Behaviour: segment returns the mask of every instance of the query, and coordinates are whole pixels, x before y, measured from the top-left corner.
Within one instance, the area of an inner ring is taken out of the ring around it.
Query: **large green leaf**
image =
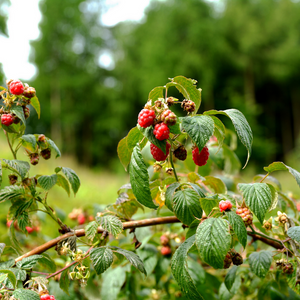
[[[265,277],[269,270],[272,262],[272,253],[269,251],[262,250],[260,251],[251,253],[248,259],[249,261],[251,271],[257,275],[258,277],[263,278]]]
[[[289,171],[289,172],[295,179],[298,185],[300,186],[300,173],[296,170],[286,165],[282,162],[273,162],[273,163],[268,166],[269,167],[264,167],[264,170],[268,172],[269,173],[276,171]]]
[[[5,164],[3,165],[2,166],[2,167],[7,168],[17,173],[21,176],[22,179],[24,179],[26,175],[30,168],[30,167],[29,163],[24,161],[18,160],[10,160],[2,159]]]
[[[40,298],[39,294],[31,290],[25,289],[20,288],[13,291],[13,296],[18,300],[40,300]]]
[[[142,273],[146,275],[147,275],[143,262],[138,255],[131,251],[130,251],[116,247],[111,247],[112,250],[122,255],[137,269]]]
[[[180,183],[176,182],[168,186],[165,195],[165,204],[172,212],[173,210],[173,200],[174,194],[176,190],[180,185]]]
[[[196,144],[199,149],[199,153],[208,141],[213,134],[214,130],[214,122],[212,118],[210,116],[200,115],[201,116],[187,117],[182,118],[182,127]]]
[[[202,209],[200,205],[199,196],[197,192],[190,188],[185,189],[177,191],[174,196],[173,199],[173,207],[175,214],[178,218],[178,219],[184,223],[184,224],[189,225],[194,221],[195,217],[198,218],[202,218],[202,213],[203,213]]]
[[[102,273],[110,267],[113,261],[113,252],[107,247],[99,247],[101,248],[92,249],[90,256],[92,262],[95,270],[98,275]]]
[[[65,177],[59,174],[55,174],[57,175],[57,180],[56,184],[64,189],[67,193],[70,198],[70,187],[69,183]]]
[[[194,113],[196,114],[201,104],[201,89],[197,89],[196,85],[196,81],[192,79],[184,77],[185,76],[177,76],[173,78],[172,77],[171,82],[170,82],[166,84],[166,87],[175,86],[182,95],[188,100],[192,100],[195,104],[196,108]]]
[[[182,290],[184,296],[191,300],[198,299],[203,299],[199,293],[195,284],[190,274],[189,275],[186,259],[187,259],[188,251],[191,249],[195,242],[195,236],[193,235],[183,242],[175,252],[172,258],[171,265],[171,271],[173,276]]]
[[[242,193],[244,198],[247,205],[256,216],[260,222],[261,223],[263,223],[265,215],[271,207],[273,198],[272,197],[272,192],[270,188],[266,183],[262,183],[244,184],[240,183],[242,184],[238,184],[238,187]]]
[[[212,110],[204,112],[204,114],[209,115],[221,114],[226,116],[230,118],[234,126],[238,136],[242,143],[246,148],[248,152],[248,154],[244,169],[247,164],[249,160],[251,153],[252,146],[253,140],[253,136],[251,128],[245,117],[239,110],[235,109],[228,109],[223,111]]]
[[[118,145],[117,150],[119,158],[121,162],[125,169],[127,171],[127,167],[130,162],[131,157],[133,149],[137,143],[141,141],[142,140],[144,136],[140,130],[136,127],[134,127],[129,131],[128,135],[121,140]],[[142,149],[147,142],[147,139],[146,138],[141,146]]]
[[[157,139],[153,133],[153,128],[154,127],[150,126],[146,128],[142,128],[141,126],[137,125],[137,127],[141,132],[149,141],[149,142],[153,144],[163,151],[164,154],[166,154],[166,140],[162,140],[162,141]]]
[[[38,179],[38,183],[42,189],[49,191],[57,182],[57,174],[55,174],[48,176],[49,175],[44,175],[39,177]]]
[[[7,186],[4,188],[0,190],[0,203],[8,200],[12,200],[18,198],[23,198],[25,195],[25,191],[23,187],[21,186],[13,185],[11,186]]]
[[[17,262],[16,264],[18,268],[22,269],[26,269],[27,270],[31,269],[38,263],[39,259],[41,259],[44,257],[41,255],[34,255],[27,257],[22,259],[22,260]]]
[[[147,207],[155,209],[158,207],[153,203],[149,186],[149,177],[146,165],[141,154],[141,150],[138,144],[134,147],[129,168],[130,179],[131,187],[132,185],[132,190],[138,202]]]
[[[105,230],[116,237],[117,237],[119,233],[121,233],[123,229],[123,225],[121,221],[118,217],[111,215],[104,215],[106,216],[96,217],[96,220],[101,227]]]
[[[65,175],[69,182],[73,191],[73,192],[75,196],[78,191],[80,186],[81,185],[80,180],[77,174],[72,169],[64,167],[63,166],[61,170],[64,175]]]
[[[40,117],[40,104],[38,98],[35,96],[30,99],[30,103],[37,113],[39,119]]]
[[[247,242],[247,231],[244,223],[242,218],[234,212],[232,211],[227,211],[229,212],[225,212],[228,217],[230,225],[231,225],[239,241],[245,249]]]
[[[218,218],[208,218],[198,226],[196,233],[196,245],[199,251],[201,258],[207,263],[216,269],[220,268],[221,270],[224,266],[224,260],[226,255],[230,248],[231,244],[231,237],[229,229],[229,225],[224,219]]]
[[[290,227],[287,232],[287,235],[298,243],[300,243],[300,226],[293,226],[295,227]]]

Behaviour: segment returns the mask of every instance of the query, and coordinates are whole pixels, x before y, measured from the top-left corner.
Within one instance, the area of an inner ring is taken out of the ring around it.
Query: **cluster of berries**
[[[236,253],[235,249],[231,249],[226,255],[224,261],[224,269],[226,269],[230,267],[232,263],[237,266],[242,264],[243,263],[243,259],[241,255],[237,252]]]
[[[164,256],[168,256],[171,255],[172,251],[171,247],[170,246],[170,240],[169,236],[168,236],[164,234],[160,237],[160,241],[162,246],[161,250],[161,254]]]
[[[138,118],[138,124],[143,128],[153,126],[153,133],[156,139],[160,141],[167,140],[170,134],[170,130],[169,126],[174,126],[177,122],[177,116],[160,100],[156,100],[154,108],[147,104],[145,108],[139,113]],[[208,147],[204,147],[200,153],[198,148],[194,146],[193,153],[193,159],[196,165],[201,166],[206,165],[209,155]],[[150,147],[150,151],[153,157],[157,161],[164,161],[168,157],[170,150],[171,146],[169,142],[166,142],[166,154],[160,148],[155,145],[151,143]],[[187,152],[184,146],[181,145],[175,149],[173,153],[176,158],[183,161],[187,158]],[[190,100],[184,100],[181,105],[184,110],[188,112],[192,112],[195,111],[195,103]],[[174,102],[173,98],[169,97],[166,102],[167,106],[171,106]]]
[[[280,269],[281,269],[284,274],[293,274],[294,270],[293,264],[288,262],[287,260],[283,259],[276,261],[276,266]]]
[[[40,300],[56,300],[54,296],[52,295],[46,294],[44,294],[40,296]]]
[[[236,210],[236,214],[242,217],[243,220],[246,227],[251,225],[253,221],[253,215],[247,207],[242,207],[244,206],[237,208]]]
[[[29,87],[27,84],[23,85],[23,83],[19,80],[8,80],[7,82],[8,90],[12,95],[17,96],[18,96],[18,100],[17,105],[18,105],[22,106],[25,119],[29,118],[30,114],[30,110],[29,109],[26,105],[30,104],[30,99],[34,97],[36,93],[35,89],[33,87]],[[13,124],[18,124],[21,120],[14,114],[6,111],[6,109],[1,108],[0,112],[1,116],[1,124],[6,125],[4,126],[9,126]],[[8,101],[14,101],[15,99],[11,99],[10,95],[6,98],[11,100]]]
[[[39,226],[35,226],[29,227],[31,226],[27,226],[25,227],[28,233],[30,234],[34,232],[38,232],[40,231],[40,227]],[[14,228],[18,231],[20,231],[20,229],[17,223],[17,221],[14,221]],[[9,228],[11,225],[13,221],[14,220],[7,220],[6,225]]]
[[[88,214],[81,209],[74,208],[69,214],[68,216],[69,218],[70,219],[78,222],[79,225],[82,225],[86,223],[87,222],[95,220],[93,216],[88,216]]]
[[[230,211],[230,210],[232,207],[232,203],[228,200],[223,200],[219,202],[219,208],[221,212],[226,211]]]

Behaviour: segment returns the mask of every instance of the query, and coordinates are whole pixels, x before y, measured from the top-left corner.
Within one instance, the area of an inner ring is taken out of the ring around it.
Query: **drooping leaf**
[[[10,270],[0,269],[0,273],[1,275],[4,274],[6,275],[3,281],[6,279],[9,280],[13,287],[14,288],[16,287],[17,279],[14,273]]]
[[[10,160],[2,159],[5,164],[1,166],[7,168],[17,173],[21,176],[22,179],[24,179],[26,175],[30,168],[30,167],[29,163],[24,161],[18,160]]]
[[[211,116],[214,122],[214,135],[217,139],[219,144],[218,150],[220,150],[222,148],[223,142],[225,138],[225,127],[223,123],[217,117],[213,116]]]
[[[195,236],[193,235],[184,241],[175,252],[172,258],[171,263],[171,271],[173,276],[182,290],[184,296],[191,300],[198,299],[203,299],[199,293],[195,284],[188,270],[187,264],[186,262],[188,251],[191,249],[195,242]]]
[[[272,193],[269,186],[265,183],[261,183],[245,184],[239,183],[238,187],[242,193],[244,198],[247,205],[256,216],[260,222],[261,223],[263,223],[264,218],[266,213],[267,213],[270,208],[272,204]]]
[[[67,269],[65,270],[61,273],[61,275],[59,281],[59,287],[68,295],[69,295],[69,291],[70,281],[69,277],[68,273],[69,275],[69,270]]]
[[[56,184],[64,189],[67,193],[70,198],[70,187],[69,183],[66,179],[65,177],[60,174],[55,174],[57,175],[57,179]]]
[[[77,174],[71,169],[66,167],[62,167],[61,172],[65,175],[69,182],[73,191],[74,195],[75,196],[78,191],[81,184],[80,180]]]
[[[146,275],[147,275],[143,262],[138,255],[131,251],[130,251],[116,247],[110,247],[113,251],[118,253],[122,255],[137,269],[142,273]]]
[[[202,218],[202,213],[203,213],[202,209],[200,205],[199,196],[197,192],[190,188],[185,189],[177,191],[174,196],[173,199],[173,207],[175,214],[178,218],[182,222],[187,225],[191,224],[194,221],[195,217],[198,218]]]
[[[234,126],[238,136],[242,143],[246,148],[248,152],[248,154],[246,162],[243,168],[246,166],[249,160],[251,153],[252,146],[253,140],[253,136],[251,128],[245,117],[239,110],[235,109],[229,109],[222,111],[212,110],[204,112],[205,115],[210,115],[221,114],[226,116],[230,118]]]
[[[149,142],[153,144],[163,151],[164,154],[166,154],[166,140],[163,140],[161,141],[157,139],[156,138],[153,133],[153,128],[154,127],[150,126],[146,128],[142,128],[141,126],[137,125],[137,127],[140,131],[149,141]]]
[[[120,219],[117,217],[113,215],[106,215],[99,217],[97,215],[96,219],[97,223],[105,230],[116,237],[117,237],[119,233],[121,233],[123,229],[123,225]]]
[[[18,268],[27,270],[30,269],[31,269],[38,263],[39,259],[41,259],[44,257],[41,255],[34,255],[27,257],[22,259],[22,260],[17,262],[16,264]]]
[[[99,225],[98,224],[96,221],[93,221],[89,223],[85,226],[85,229],[86,237],[91,240],[93,240],[97,233],[97,229]]]
[[[225,285],[228,290],[229,291],[230,291],[236,278],[237,268],[236,264],[235,266],[234,264],[229,270],[226,275],[225,278],[225,282],[224,280]]]
[[[158,207],[153,203],[149,186],[149,177],[146,166],[141,154],[140,146],[138,144],[134,147],[129,168],[130,179],[131,187],[132,185],[132,190],[138,202],[147,207],[155,209]]]
[[[162,98],[164,97],[163,92],[165,89],[165,87],[161,86],[157,86],[159,87],[156,87],[150,91],[148,98],[148,100],[151,100],[151,105],[154,105],[154,103],[158,98]]]
[[[57,182],[57,174],[55,174],[48,176],[49,175],[44,175],[39,177],[38,179],[38,183],[40,187],[47,191],[51,189]]]
[[[212,118],[210,116],[200,115],[201,116],[187,117],[182,118],[182,127],[196,144],[199,149],[199,153],[201,151],[208,141],[213,134],[214,130],[214,122]]]
[[[101,247],[92,250],[90,256],[92,263],[93,261],[94,268],[96,272],[98,275],[102,273],[109,268],[113,261],[113,252],[107,247]]]
[[[239,241],[245,249],[247,242],[247,232],[243,219],[233,211],[229,211],[225,213],[228,216],[229,222],[233,229]]]
[[[270,211],[276,208],[278,203],[278,194],[274,186],[270,184],[267,183],[267,184],[270,189],[272,197],[272,202],[270,207],[269,210]]]
[[[38,98],[35,96],[30,99],[30,103],[37,113],[39,119],[40,117],[40,104]]]
[[[7,186],[4,188],[0,190],[0,203],[9,200],[11,200],[19,198],[23,198],[25,195],[25,191],[23,187],[22,186],[12,185],[11,186]]]
[[[13,296],[18,300],[40,300],[40,298],[39,294],[31,290],[27,289],[20,288],[13,291]]]
[[[287,232],[287,235],[298,243],[300,243],[300,226],[293,226],[295,227],[290,227]]]
[[[270,251],[262,250],[260,251],[251,253],[248,259],[249,261],[251,271],[259,277],[264,278],[268,272],[270,268],[272,261],[272,254]]]
[[[218,270],[218,268],[222,269],[224,265],[224,260],[226,255],[230,248],[231,244],[231,236],[229,230],[229,225],[224,219],[218,218],[209,218],[202,222],[198,227],[196,233],[196,245],[199,251],[201,258],[207,263]]]
[[[46,139],[52,150],[54,150],[56,154],[56,158],[60,157],[61,155],[61,153],[59,149],[56,144],[55,144],[53,140],[52,140],[47,137]]]
[[[32,152],[36,152],[37,150],[37,144],[36,137],[32,134],[26,134],[28,135],[23,135],[20,139],[22,143],[22,146]]]
[[[173,210],[173,200],[174,194],[176,190],[180,185],[180,183],[176,182],[168,186],[165,195],[165,204],[172,212]]]
[[[286,165],[282,162],[273,162],[273,163],[268,166],[269,167],[264,167],[264,170],[269,173],[276,171],[289,171],[289,172],[295,179],[299,187],[300,187],[300,173],[296,170]]]

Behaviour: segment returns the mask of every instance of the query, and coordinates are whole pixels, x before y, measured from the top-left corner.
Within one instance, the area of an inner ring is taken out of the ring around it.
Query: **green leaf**
[[[7,168],[17,173],[21,176],[22,180],[24,179],[26,175],[30,168],[30,167],[29,163],[24,161],[18,160],[10,160],[2,159],[5,164],[6,165],[2,165],[2,167]]]
[[[183,76],[177,76],[170,80],[173,80],[165,85],[167,86],[165,87],[175,86],[182,95],[188,100],[192,100],[195,104],[196,108],[194,113],[198,113],[197,112],[201,104],[201,89],[197,89],[196,84],[195,86],[196,81],[192,79],[187,78]]]
[[[134,147],[129,168],[130,179],[131,187],[132,185],[132,190],[138,202],[147,207],[155,209],[158,207],[152,202],[151,192],[149,186],[149,177],[146,165],[141,154],[141,150],[138,144]]]
[[[28,134],[20,137],[21,142],[23,147],[27,149],[32,152],[36,152],[37,150],[37,144],[36,137],[32,134]]]
[[[8,275],[4,273],[5,274],[0,274],[0,283],[1,283],[5,280],[7,279]]]
[[[85,229],[86,237],[91,240],[93,240],[97,233],[98,223],[95,221],[93,221],[89,223],[85,226]]]
[[[56,154],[56,158],[60,157],[61,155],[61,153],[59,149],[55,143],[50,139],[46,137],[46,139],[52,150],[54,150]]]
[[[141,132],[137,127],[135,127],[129,131],[128,135],[121,140],[118,145],[117,150],[118,156],[120,160],[126,171],[131,158],[132,152],[136,144],[142,140],[144,136]],[[144,147],[147,142],[146,138],[141,146],[141,150]]]
[[[39,119],[40,117],[40,104],[38,99],[35,95],[35,97],[33,97],[30,99],[30,103],[37,113]]]
[[[8,270],[14,273],[15,276],[17,280],[24,281],[26,278],[26,272],[27,271],[16,268],[8,268],[5,270]]]
[[[146,128],[142,128],[141,126],[137,125],[137,127],[142,133],[149,141],[149,142],[153,144],[163,151],[164,154],[166,154],[166,140],[163,140],[161,141],[157,139],[156,138],[153,133],[153,128],[154,127],[150,126]]]
[[[225,183],[220,179],[216,177],[210,176],[205,176],[205,180],[203,180],[203,183],[208,186],[212,188],[213,189],[215,193],[220,194],[225,194],[227,193],[227,189]]]
[[[117,235],[123,231],[123,225],[121,221],[118,217],[111,215],[104,215],[106,216],[96,217],[96,220],[101,227],[108,232],[116,237],[119,236]]]
[[[222,146],[225,163],[224,164],[224,169],[225,173],[230,174],[236,174],[240,171],[241,167],[241,163],[239,159],[235,153],[225,144]]]
[[[244,198],[247,205],[256,216],[260,222],[262,225],[264,220],[265,215],[268,211],[270,208],[272,204],[272,193],[269,186],[267,184],[263,183],[254,183],[252,184],[238,184],[238,187],[242,193]]]
[[[247,242],[247,231],[244,223],[242,218],[234,212],[232,211],[227,211],[229,212],[225,212],[228,217],[230,225],[231,225],[239,241],[245,249]]]
[[[59,287],[68,295],[69,295],[69,291],[70,281],[68,274],[69,274],[69,270],[67,269],[65,270],[61,273],[61,274],[59,282]]]
[[[112,269],[108,270],[103,276],[102,288],[101,289],[101,300],[116,300],[119,293],[126,279],[126,271],[123,267],[119,266],[119,267]]]
[[[0,162],[0,187],[2,183],[2,165]]]
[[[192,188],[199,196],[201,198],[205,197],[205,194],[201,187],[197,184],[192,183],[188,182],[188,183]]]
[[[113,252],[107,247],[99,247],[101,248],[92,249],[90,256],[92,263],[93,261],[94,268],[95,270],[98,275],[102,273],[110,267],[113,261]]]
[[[214,207],[218,207],[218,205],[220,201],[218,198],[218,196],[215,196],[211,197],[201,198],[200,201],[201,206],[203,209],[206,215],[208,216],[211,212]]]
[[[220,268],[221,270],[224,266],[224,260],[226,255],[230,248],[231,244],[231,237],[229,229],[229,225],[224,219],[218,218],[208,218],[198,226],[196,233],[196,245],[199,251],[201,258],[207,263],[216,269]]]
[[[0,243],[0,256],[1,256],[6,245],[5,243]]]
[[[294,240],[299,243],[300,243],[300,226],[293,226],[295,227],[290,227],[287,232],[287,235]]]
[[[18,268],[27,270],[31,269],[38,263],[39,259],[41,259],[44,257],[41,255],[34,255],[27,257],[22,259],[22,260],[17,262],[16,264]]]
[[[151,105],[154,105],[154,102],[159,98],[164,98],[163,91],[164,93],[165,87],[161,86],[157,86],[159,87],[156,87],[150,91],[148,98],[148,100],[151,100]]]
[[[35,292],[31,290],[25,289],[20,288],[13,291],[13,296],[18,300],[40,300],[40,295]]]
[[[15,260],[13,259],[9,259],[9,260],[4,262],[0,262],[0,269],[5,269],[13,267],[15,264]]]
[[[64,189],[67,193],[70,198],[70,186],[68,182],[65,177],[59,174],[55,174],[57,175],[57,180],[56,184]]]
[[[230,291],[234,283],[236,278],[237,266],[235,265],[233,265],[229,270],[225,277],[225,282],[224,280],[225,285],[228,290],[229,291]]]
[[[172,184],[168,186],[168,187],[165,194],[165,204],[168,208],[169,209],[173,212],[173,200],[174,194],[176,190],[180,185],[180,183],[176,182]]]
[[[7,125],[2,124],[2,127],[6,132],[11,133],[18,133],[17,127],[18,128],[20,127],[15,124],[11,124],[10,126],[5,126]]]
[[[187,263],[188,265],[188,271],[190,274],[190,275],[195,283],[196,287],[197,286],[204,284],[205,284],[206,278],[206,273],[204,269],[201,264],[193,260],[189,259],[188,259]]]
[[[7,278],[9,280],[13,287],[14,288],[16,287],[17,281],[15,274],[10,270],[0,269],[0,273],[5,274],[6,274],[6,275],[3,281]]]
[[[81,184],[80,180],[76,173],[71,169],[66,167],[62,167],[61,172],[65,175],[69,182],[73,191],[74,195],[75,196],[78,191]]]
[[[195,284],[188,270],[186,261],[189,249],[191,249],[195,242],[195,236],[193,235],[183,242],[175,252],[172,258],[171,263],[171,271],[173,276],[177,282],[181,289],[185,297],[191,300],[198,299],[203,299],[199,293]]]
[[[245,168],[249,160],[251,154],[251,150],[253,141],[253,136],[251,128],[245,117],[239,110],[235,109],[230,109],[222,111],[212,110],[204,112],[205,115],[210,115],[221,114],[226,116],[230,118],[234,126],[238,136],[242,143],[246,148],[248,152],[248,154],[246,162],[243,168]]]
[[[274,186],[270,184],[267,183],[267,184],[270,189],[272,195],[272,199],[271,208],[270,206],[269,211],[273,210],[277,207],[278,201],[278,194]]]
[[[268,251],[264,250],[260,250],[262,251],[251,253],[249,257],[248,258],[250,266],[251,271],[259,277],[264,278],[268,272],[270,268],[272,261],[272,253]]]
[[[58,175],[54,174],[49,176],[48,175],[44,175],[39,177],[38,179],[38,183],[42,189],[47,190],[47,191],[51,189],[57,182],[57,176]]]
[[[213,134],[214,128],[214,123],[213,119],[209,116],[200,115],[202,116],[186,117],[182,118],[182,124],[183,128],[188,134],[191,138],[196,144],[199,149],[199,153],[208,141]]]
[[[177,134],[181,134],[180,125],[178,121],[177,122],[175,125],[169,126],[168,125],[170,132],[171,133],[176,135]]]
[[[214,135],[217,139],[219,144],[218,150],[220,150],[222,147],[225,137],[225,127],[223,123],[217,117],[213,116],[211,116],[214,122]]]
[[[43,267],[52,273],[54,273],[56,270],[56,266],[55,262],[51,259],[49,255],[45,253],[41,254],[42,257],[38,259],[38,263]]]
[[[173,199],[173,207],[175,214],[178,218],[178,219],[184,223],[184,224],[189,225],[194,221],[195,217],[198,218],[202,218],[202,213],[203,213],[202,209],[200,205],[199,197],[198,193],[193,190],[193,189],[188,188],[186,189],[177,191],[174,196]]]
[[[25,195],[25,191],[23,187],[22,186],[12,185],[11,186],[7,186],[4,188],[0,190],[0,203],[8,200],[12,200],[18,198],[24,197]]]
[[[116,247],[111,247],[112,250],[122,255],[137,269],[142,273],[146,275],[147,275],[143,262],[138,255],[131,251],[129,251]]]
[[[26,124],[23,108],[22,106],[14,105],[13,105],[11,109],[11,113],[15,114],[23,123],[24,124]]]
[[[19,227],[22,231],[27,233],[26,227],[30,225],[30,221],[28,212],[26,211],[24,211],[18,215],[17,218],[17,223]]]
[[[269,173],[276,171],[283,171],[287,170],[295,179],[299,187],[300,187],[300,173],[294,169],[286,165],[282,162],[273,162],[273,163],[268,166],[269,167],[264,167],[264,170]]]

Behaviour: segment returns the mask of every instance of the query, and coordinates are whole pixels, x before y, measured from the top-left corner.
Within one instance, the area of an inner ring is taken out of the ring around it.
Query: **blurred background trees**
[[[36,87],[42,107],[42,127],[34,128],[35,120],[31,119],[31,130],[44,131],[56,141],[64,153],[75,153],[78,160],[90,166],[107,165],[117,157],[116,150],[118,141],[136,124],[137,115],[152,88],[166,83],[166,78],[180,75],[197,79],[201,88],[203,101],[199,113],[208,109],[224,109],[235,107],[244,113],[254,132],[252,163],[267,164],[274,160],[283,160],[295,148],[300,126],[300,85],[300,2],[287,0],[230,0],[211,3],[197,0],[178,0],[152,1],[142,22],[123,22],[113,27],[104,27],[99,18],[106,8],[104,1],[64,0],[41,0],[40,7],[43,17],[40,25],[41,39],[32,42],[31,61],[38,67],[38,75],[30,84]],[[105,53],[110,53],[113,64],[104,65],[101,59]],[[241,159],[247,154],[241,147],[238,154]]]

